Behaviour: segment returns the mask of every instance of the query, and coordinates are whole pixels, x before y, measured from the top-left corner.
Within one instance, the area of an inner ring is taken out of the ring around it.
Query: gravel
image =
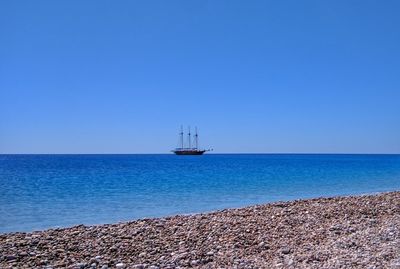
[[[0,235],[0,268],[144,268],[148,269],[167,268],[332,268],[400,268],[400,191],[375,195],[327,198],[281,202],[236,209],[229,209],[211,213],[153,219],[145,219],[124,223],[90,226],[81,225],[63,229],[54,229],[29,233],[12,233]]]

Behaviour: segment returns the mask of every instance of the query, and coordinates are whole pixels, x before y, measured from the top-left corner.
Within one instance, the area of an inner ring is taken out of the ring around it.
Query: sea
[[[26,232],[51,228],[67,227],[80,224],[91,225],[128,221],[143,218],[162,217],[180,214],[191,214],[279,201],[331,196],[369,194],[400,190],[400,155],[298,154],[208,154],[201,156],[179,156],[164,154],[157,155],[0,155],[0,233],[19,232]]]

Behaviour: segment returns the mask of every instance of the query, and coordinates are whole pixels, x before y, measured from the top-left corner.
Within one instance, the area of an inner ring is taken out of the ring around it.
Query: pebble
[[[200,264],[200,261],[198,260],[193,260],[189,263],[193,266],[196,266]]]
[[[288,267],[289,266],[293,265],[294,262],[293,259],[289,259],[287,262]]]
[[[234,268],[241,269],[278,267],[276,268],[398,268],[400,264],[398,248],[400,239],[400,192],[390,192],[376,195],[324,198],[267,204],[237,209],[228,209],[212,213],[183,216],[177,216],[161,219],[146,219],[123,223],[94,226],[85,226],[81,225],[64,229],[56,229],[31,233],[18,233],[0,234],[0,268],[77,268],[99,268],[103,269],[120,268],[153,269],[166,268],[175,269],[192,267],[201,268]]]
[[[85,268],[86,264],[84,263],[78,263],[74,266],[76,267],[74,268],[81,269]]]
[[[16,260],[18,258],[14,255],[7,255],[6,258],[7,262],[8,261]]]

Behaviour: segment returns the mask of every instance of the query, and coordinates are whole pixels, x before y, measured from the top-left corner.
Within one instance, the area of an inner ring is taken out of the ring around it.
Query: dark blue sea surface
[[[314,197],[374,193],[386,191],[400,190],[400,155],[371,155],[259,154],[227,155],[209,154],[202,156],[149,155],[0,155],[0,232],[28,231],[81,224],[99,224],[130,220],[147,217],[155,217],[209,211],[226,208],[238,207],[280,200],[289,200]]]

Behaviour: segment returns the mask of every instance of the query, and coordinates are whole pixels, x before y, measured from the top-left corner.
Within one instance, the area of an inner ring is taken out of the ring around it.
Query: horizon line
[[[400,155],[400,153],[393,153],[377,152],[371,153],[349,152],[337,152],[339,153],[331,152],[327,152],[323,153],[317,152],[244,152],[240,153],[224,152],[219,153],[208,153],[202,156],[211,155]],[[162,152],[164,153],[0,153],[0,155],[167,155],[176,156],[172,153],[168,153]]]

